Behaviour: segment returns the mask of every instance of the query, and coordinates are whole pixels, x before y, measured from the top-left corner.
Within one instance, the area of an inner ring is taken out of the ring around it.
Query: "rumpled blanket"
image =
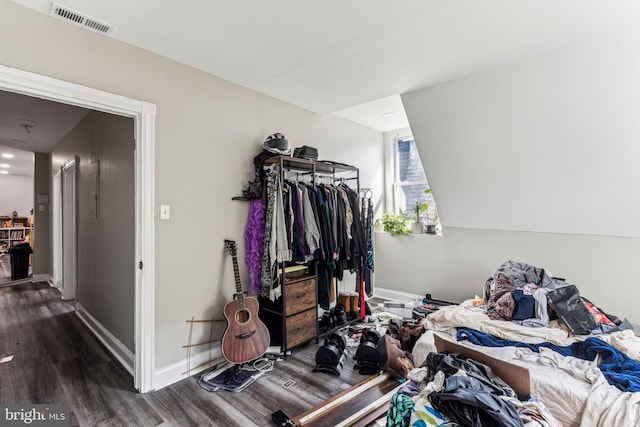
[[[603,374],[610,384],[623,391],[636,392],[640,391],[640,363],[632,359],[623,353],[598,338],[590,337],[584,341],[571,344],[573,356],[587,360],[595,360],[596,356],[600,356],[600,362],[599,367]]]
[[[549,348],[565,356],[572,356],[571,346],[559,346],[549,342],[543,342],[536,344],[531,344],[519,341],[502,339],[470,328],[457,328],[456,336],[456,340],[461,341],[465,339],[474,344],[490,347],[507,347],[505,346],[522,347],[527,348],[535,352],[539,352],[540,347],[544,347]]]
[[[634,392],[640,391],[640,363],[632,359],[625,354],[598,338],[590,337],[583,341],[576,342],[568,346],[559,346],[546,342],[535,344],[528,344],[516,341],[500,339],[476,330],[468,328],[459,328],[455,339],[460,340],[467,339],[475,344],[493,347],[515,346],[529,348],[536,353],[540,347],[549,348],[562,354],[593,361],[598,355],[600,359],[599,369],[610,384],[623,391]]]

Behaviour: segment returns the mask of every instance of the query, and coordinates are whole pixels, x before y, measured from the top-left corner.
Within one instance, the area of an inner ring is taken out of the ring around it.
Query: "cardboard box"
[[[496,358],[476,350],[461,345],[443,338],[434,333],[434,341],[438,352],[446,351],[460,354],[466,357],[485,364],[491,368],[494,373],[505,381],[516,393],[520,400],[527,400],[530,396],[530,377],[529,370],[523,367]]]
[[[385,301],[384,304],[384,311],[400,316],[406,319],[413,319],[413,307],[414,309],[413,303],[409,302],[403,302]]]

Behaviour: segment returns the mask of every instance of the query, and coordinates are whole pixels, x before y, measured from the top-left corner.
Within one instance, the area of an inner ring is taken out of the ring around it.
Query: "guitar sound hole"
[[[235,317],[237,322],[242,324],[248,322],[250,318],[250,314],[249,310],[244,309],[246,310],[238,310],[236,313]]]

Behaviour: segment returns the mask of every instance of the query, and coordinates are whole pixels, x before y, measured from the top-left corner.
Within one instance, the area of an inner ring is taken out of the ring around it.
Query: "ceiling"
[[[640,17],[640,2],[633,0],[354,0],[325,0],[316,2],[293,0],[249,1],[195,0],[179,3],[168,0],[60,0],[60,5],[112,26],[110,37],[155,53],[320,114],[334,114],[383,132],[408,127],[400,94],[513,62],[609,33],[619,28],[636,24]],[[18,100],[0,92],[0,145],[45,152],[87,113],[83,109],[39,100]],[[47,0],[11,0],[47,15],[52,10],[52,2]],[[17,122],[21,118],[38,122],[29,134]],[[383,113],[395,113],[390,117],[383,117]],[[18,144],[14,139],[27,141]]]
[[[88,110],[73,106],[5,91],[0,91],[0,154],[9,153],[15,156],[10,159],[0,157],[0,163],[9,165],[9,167],[1,167],[0,170],[6,170],[12,175],[33,176],[33,152],[47,152],[71,130],[88,112]]]

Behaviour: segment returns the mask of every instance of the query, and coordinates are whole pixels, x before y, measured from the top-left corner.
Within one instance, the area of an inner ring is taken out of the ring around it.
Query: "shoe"
[[[349,315],[350,319],[355,319],[359,317],[359,294],[355,292],[351,292],[349,296],[350,304],[351,305],[350,310],[347,310]]]
[[[351,310],[351,302],[350,295],[344,292],[343,292],[339,294],[338,299],[338,304],[344,306],[345,310],[348,314]]]
[[[377,348],[378,356],[378,363],[381,369],[392,374],[396,379],[406,379],[409,372],[413,368],[413,364],[409,354],[401,349],[400,342],[394,338],[386,334],[380,338]]]
[[[339,304],[335,306],[334,312],[336,316],[336,322],[337,326],[342,326],[347,324],[347,315],[345,309],[345,307]]]

